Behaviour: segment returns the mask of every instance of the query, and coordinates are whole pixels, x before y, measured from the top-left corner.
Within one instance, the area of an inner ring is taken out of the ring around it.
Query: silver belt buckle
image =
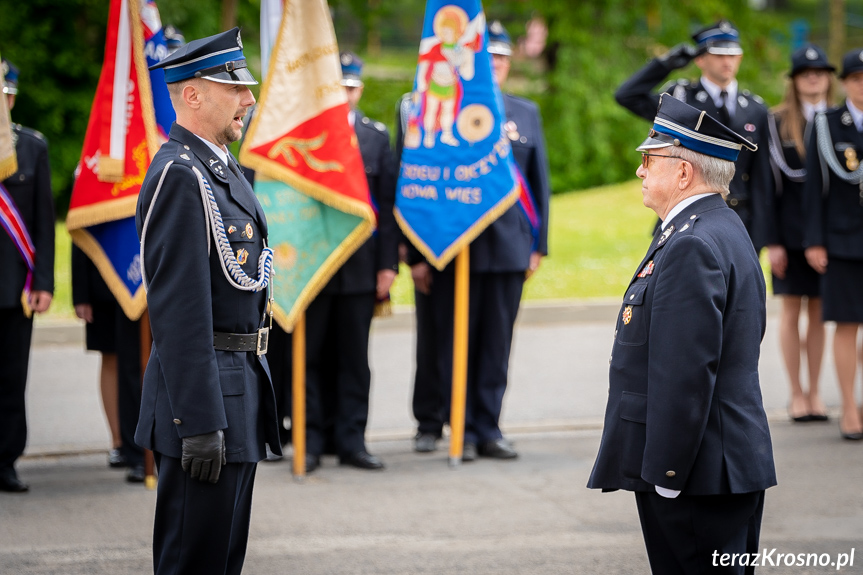
[[[266,327],[267,328],[262,328],[257,331],[257,337],[256,354],[259,356],[265,355],[268,350],[268,340],[270,328]]]

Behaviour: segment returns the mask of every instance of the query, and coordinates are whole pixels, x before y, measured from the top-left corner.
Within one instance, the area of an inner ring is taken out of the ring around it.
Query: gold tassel
[[[105,156],[100,156],[98,170],[98,180],[102,182],[107,182],[116,183],[121,182],[124,176],[125,166],[125,161],[122,159],[117,159]]]
[[[13,154],[5,159],[0,160],[0,181],[4,180],[13,174],[16,173],[18,169],[16,156]]]
[[[376,302],[374,310],[374,317],[383,318],[393,316],[391,300],[388,296],[385,300],[379,301]]]

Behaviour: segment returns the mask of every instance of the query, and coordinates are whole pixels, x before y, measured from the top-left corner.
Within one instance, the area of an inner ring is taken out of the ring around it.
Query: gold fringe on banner
[[[12,155],[4,159],[0,160],[0,181],[4,180],[18,171],[17,163],[17,159],[14,153]],[[0,155],[2,155],[2,146],[0,146]]]
[[[98,172],[98,180],[104,182],[117,183],[123,180],[125,169],[125,161],[121,159],[117,159],[102,155],[99,157]]]

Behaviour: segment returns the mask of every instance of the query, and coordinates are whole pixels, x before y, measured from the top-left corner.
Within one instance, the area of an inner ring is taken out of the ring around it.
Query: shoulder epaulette
[[[20,124],[13,123],[12,128],[19,133],[28,135],[42,141],[46,141],[45,136],[40,132],[36,130],[23,126]]]

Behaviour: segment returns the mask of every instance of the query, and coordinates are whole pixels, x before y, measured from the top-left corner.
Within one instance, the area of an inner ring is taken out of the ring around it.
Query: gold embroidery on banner
[[[299,164],[295,154],[299,155],[312,170],[319,172],[344,172],[344,167],[341,163],[334,161],[321,161],[311,153],[321,148],[326,141],[327,131],[312,139],[302,139],[290,137],[280,139],[266,155],[273,160],[279,155],[283,156],[288,165],[295,167]]]
[[[147,140],[143,140],[133,149],[132,156],[137,172],[135,175],[125,175],[122,180],[113,186],[111,192],[112,196],[118,196],[123,192],[136,186],[140,186],[143,182],[147,169],[150,160]]]

